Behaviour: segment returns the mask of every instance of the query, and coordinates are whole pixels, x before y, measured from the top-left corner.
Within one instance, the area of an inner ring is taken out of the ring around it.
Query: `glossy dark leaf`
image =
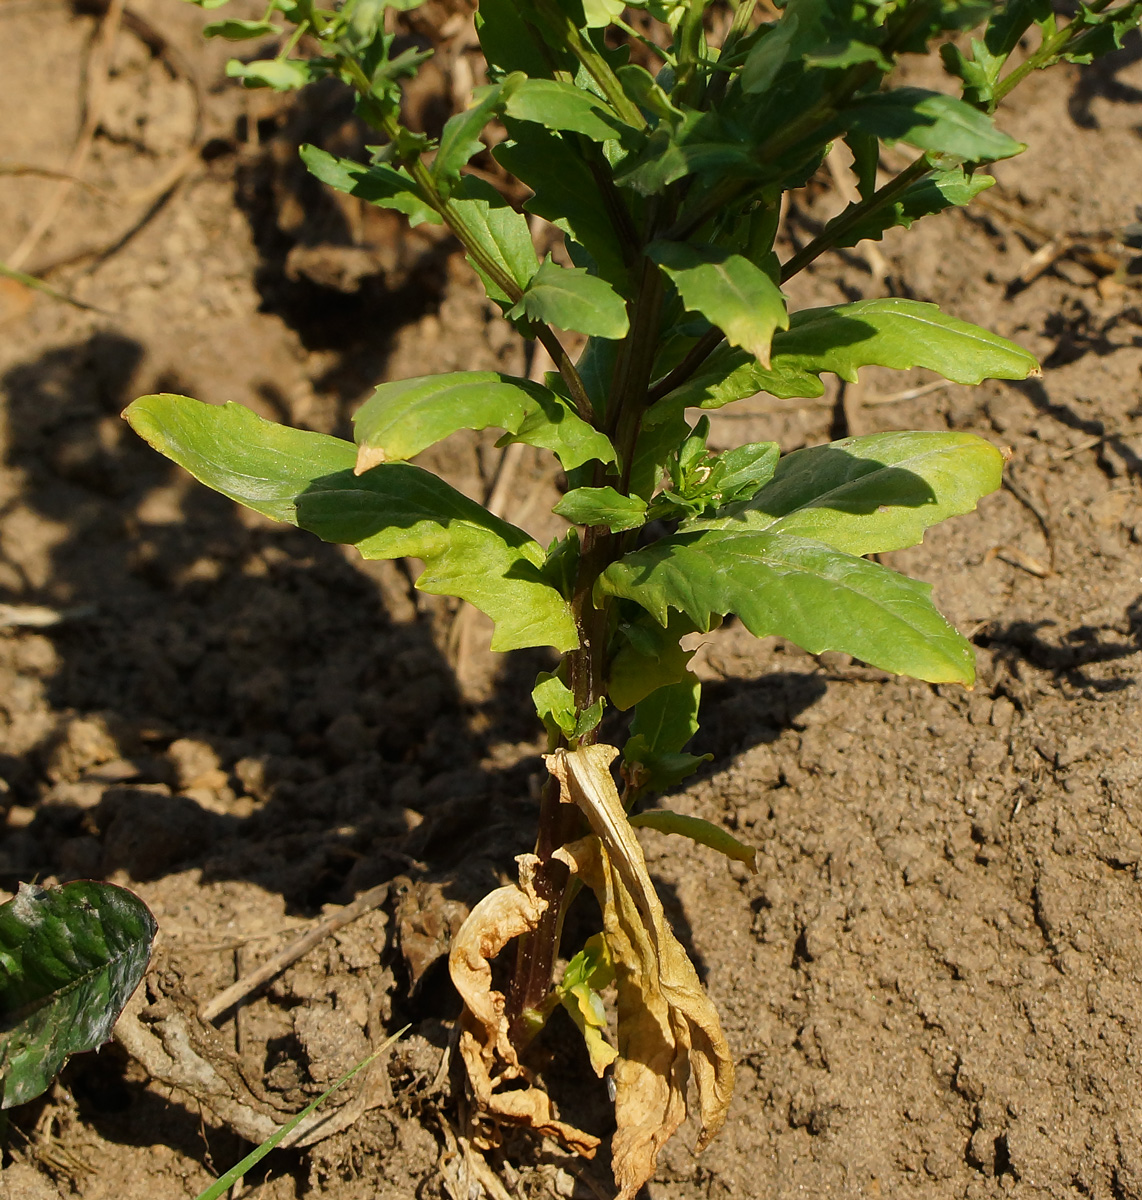
[[[1001,132],[987,115],[958,98],[917,88],[898,88],[860,99],[845,110],[846,126],[877,137],[891,145],[899,140],[919,149],[974,162],[989,162],[1017,155],[1027,147]]]
[[[21,883],[17,896],[0,907],[0,1109],[22,1104],[43,1093],[71,1054],[96,1048],[108,1039],[117,1017],[140,982],[147,966],[157,926],[147,906],[128,890],[105,883],[81,881],[50,889]]]

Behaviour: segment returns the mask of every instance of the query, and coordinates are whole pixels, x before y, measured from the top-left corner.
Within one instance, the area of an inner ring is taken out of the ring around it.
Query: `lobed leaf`
[[[268,88],[280,92],[298,89],[313,81],[317,76],[311,63],[303,60],[278,58],[244,63],[238,60],[230,60],[226,67],[227,77],[240,79],[245,88]]]
[[[477,153],[486,148],[479,135],[494,117],[501,115],[508,98],[523,79],[522,74],[514,73],[496,83],[483,88],[476,102],[465,111],[455,114],[444,124],[436,156],[432,163],[431,172],[435,184],[443,195],[449,195],[459,181],[461,168]]]
[[[534,125],[525,126],[512,123],[513,141],[496,146],[493,155],[502,166],[533,190],[534,194],[524,205],[525,209],[555,224],[583,247],[593,260],[600,276],[621,292],[627,287],[627,265],[622,245],[590,167],[576,149],[559,135]]]
[[[560,329],[576,331],[594,337],[612,339],[623,338],[630,329],[626,306],[622,298],[604,279],[589,274],[587,269],[557,266],[549,255],[528,284],[521,299],[508,313],[508,317],[522,317],[550,324]]]
[[[592,93],[567,81],[541,78],[526,79],[513,91],[506,104],[505,115],[515,119],[537,123],[550,130],[575,132],[597,142],[628,138],[635,131],[625,124],[604,101]]]
[[[982,191],[994,185],[995,177],[978,172],[967,176],[961,166],[949,171],[938,172],[909,186],[895,202],[873,210],[834,241],[838,249],[853,246],[864,240],[880,240],[886,230],[898,226],[909,228],[917,219],[955,207],[967,205]],[[835,220],[839,221],[845,217],[846,209]],[[829,226],[822,233],[828,235]]]
[[[355,447],[344,440],[270,423],[238,405],[213,406],[181,396],[155,395],[136,400],[123,414],[144,439],[208,486],[269,517],[294,524],[332,542],[355,545],[365,558],[417,557],[427,564],[416,586],[429,593],[458,596],[488,614],[497,623],[491,648],[503,650],[550,644],[562,652],[579,644],[567,600],[542,574],[543,550],[523,531],[499,519],[430,473],[406,464],[389,464],[354,476]]]
[[[659,241],[647,247],[648,256],[658,264],[674,283],[687,310],[699,313],[724,333],[729,344],[741,348],[760,361],[764,368],[769,366],[771,342],[776,328],[788,328],[789,320],[784,297],[776,283],[760,268],[743,256],[712,246],[699,246]]]
[[[927,528],[947,518],[974,510],[978,500],[1001,485],[1003,456],[990,442],[968,433],[891,432],[855,437],[793,452],[780,460],[772,479],[750,499],[728,507],[716,517],[690,523],[687,528],[762,529],[821,541],[838,550],[857,555],[887,552],[918,544]]]
[[[714,616],[735,613],[754,636],[780,635],[812,653],[833,650],[847,652],[876,667],[934,682],[973,682],[974,666],[970,644],[943,618],[930,601],[931,586],[814,540],[769,530],[755,531],[745,528],[680,533],[625,556],[605,570],[597,584],[597,592],[636,601],[665,626],[671,607],[685,612],[699,629],[709,629]]]
[[[554,512],[575,524],[587,526],[607,526],[613,533],[638,528],[645,523],[647,506],[646,502],[637,496],[625,496],[609,486],[576,488],[568,492],[553,508]]]
[[[692,378],[651,409],[647,420],[651,426],[669,418],[677,405],[714,408],[763,391],[780,398],[815,397],[824,394],[819,376],[829,370],[848,382],[857,381],[859,367],[874,365],[898,369],[924,367],[956,383],[977,384],[985,378],[1023,379],[1040,371],[1036,358],[1020,346],[1000,336],[941,312],[935,304],[897,298],[884,298],[792,313],[789,330],[774,333],[770,368],[761,367],[743,351],[725,346],[716,350]]]
[[[322,182],[338,190],[378,206],[397,210],[408,216],[410,225],[415,226],[425,222],[439,224],[443,219],[431,206],[419,187],[403,168],[395,169],[382,163],[367,165],[333,155],[316,146],[305,144],[300,147],[299,154],[308,171]]]
[[[81,881],[48,890],[23,882],[15,898],[0,906],[0,1110],[24,1103],[43,1093],[71,1055],[98,1047],[107,1040],[118,1017],[145,973],[157,925],[146,905],[128,890],[105,883]]]
[[[380,463],[404,461],[460,429],[478,430],[490,427],[505,429],[510,439],[545,448],[556,454],[568,470],[594,459],[606,462],[614,461],[614,451],[605,435],[582,420],[566,400],[538,384],[499,373],[473,371],[418,377],[380,385],[353,417],[358,453],[357,468],[360,472]]]
[[[861,98],[845,110],[844,117],[849,127],[877,137],[889,144],[902,141],[921,150],[951,156],[970,162],[989,162],[1020,154],[1026,146],[998,130],[989,116],[958,98],[909,86]]]

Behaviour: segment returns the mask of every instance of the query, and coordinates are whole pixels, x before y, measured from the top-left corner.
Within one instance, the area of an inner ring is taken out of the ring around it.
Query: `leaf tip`
[[[358,449],[356,461],[353,470],[354,476],[360,476],[367,471],[388,461],[388,457],[383,448],[360,445]]]

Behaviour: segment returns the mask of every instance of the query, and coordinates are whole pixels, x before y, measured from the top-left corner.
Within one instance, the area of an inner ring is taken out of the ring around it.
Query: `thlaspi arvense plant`
[[[519,880],[478,903],[451,949],[451,974],[465,1004],[459,1045],[482,1120],[529,1125],[591,1155],[599,1139],[562,1122],[519,1056],[560,1003],[580,1027],[594,1070],[613,1075],[617,1119],[611,1157],[621,1200],[633,1198],[686,1113],[688,1080],[695,1079],[703,1144],[723,1123],[732,1090],[733,1063],[714,1008],[663,915],[633,829],[639,823],[694,838],[750,863],[753,852],[708,823],[658,810],[628,816],[637,800],[683,781],[702,761],[685,749],[698,727],[700,685],[680,642],[734,614],[754,636],[782,635],[811,652],[843,651],[880,668],[933,682],[972,684],[972,647],[931,604],[930,588],[868,557],[919,543],[929,525],[970,510],[1001,482],[1002,454],[986,440],[956,431],[873,434],[783,455],[769,442],[710,452],[706,412],[764,391],[783,399],[821,396],[826,371],[852,382],[862,366],[929,369],[963,385],[1035,374],[1036,360],[1016,344],[917,301],[889,298],[790,312],[781,285],[820,256],[969,201],[995,181],[982,168],[1025,149],[992,119],[1001,99],[1032,70],[1109,51],[1139,19],[1142,2],[1083,4],[1067,19],[1041,0],[790,0],[778,10],[693,0],[480,0],[475,18],[489,80],[433,140],[401,122],[401,87],[427,56],[414,48],[395,52],[394,17],[420,0],[351,0],[323,9],[310,0],[272,0],[262,21],[217,20],[206,33],[237,40],[282,35],[277,57],[230,64],[243,84],[287,90],[332,75],[356,91],[356,111],[381,143],[363,163],[304,146],[306,167],[330,187],[452,231],[491,297],[522,335],[545,346],[556,368],[542,384],[493,372],[464,372],[383,383],[354,416],[355,443],[266,422],[244,408],[161,394],[139,398],[125,415],[141,436],[208,485],[251,508],[377,558],[414,557],[426,563],[417,587],[471,603],[494,621],[493,650],[549,646],[561,657],[531,693],[550,743],[534,853],[520,858]],[[452,433],[490,428],[556,455],[567,477],[557,511],[572,528],[547,548],[408,460]],[[804,186],[840,139],[851,151],[859,194],[811,243],[783,261],[775,246],[783,193]],[[537,257],[526,217],[470,165],[493,121],[507,129],[491,154],[533,194],[523,207],[563,231],[569,265]],[[597,894],[605,926],[552,982],[566,907],[583,885]],[[891,84],[895,61],[939,50],[949,76],[947,93]],[[621,747],[598,740],[607,707],[632,714]],[[881,144],[911,148],[912,164],[880,182]],[[493,988],[490,962],[512,943],[516,962],[506,995]],[[618,1045],[610,1043],[600,991],[615,981]],[[574,361],[566,348],[568,331],[588,339]]]

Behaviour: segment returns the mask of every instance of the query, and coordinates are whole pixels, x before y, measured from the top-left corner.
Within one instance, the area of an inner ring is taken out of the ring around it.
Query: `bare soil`
[[[131,0],[113,46],[102,117],[78,186],[25,265],[90,308],[79,310],[0,279],[0,602],[51,608],[58,624],[0,628],[0,884],[99,876],[136,888],[162,926],[142,1017],[182,1019],[334,907],[387,880],[385,904],[331,937],[200,1040],[275,1120],[297,1110],[390,1031],[412,1024],[372,1079],[371,1107],[353,1125],[305,1150],[277,1151],[232,1194],[259,1200],[476,1197],[456,1148],[463,1092],[445,1057],[458,1005],[443,965],[449,939],[469,906],[510,872],[534,831],[541,743],[525,697],[543,653],[492,658],[484,625],[411,591],[403,564],[372,564],[241,511],[192,482],[138,441],[117,415],[135,395],[161,390],[243,403],[265,416],[344,435],[351,410],[379,380],[461,367],[527,370],[526,352],[477,287],[454,246],[322,193],[296,162],[301,141],[350,150],[361,142],[346,99],[331,87],[295,99],[236,90],[221,73],[229,48],[199,41],[203,13],[169,0]],[[650,1200],[765,1197],[1142,1198],[1142,721],[1142,262],[1120,240],[1142,195],[1142,40],[1108,61],[1036,78],[1016,93],[1001,122],[1032,150],[1003,165],[981,205],[888,237],[879,264],[856,252],[823,260],[791,288],[797,306],[894,293],[927,299],[1022,342],[1044,362],[1042,380],[906,392],[931,378],[875,371],[811,404],[749,400],[715,419],[716,443],[775,438],[786,448],[897,427],[973,430],[1012,450],[1007,487],[892,563],[935,583],[936,599],[977,645],[980,681],[973,692],[889,678],[839,655],[812,656],[728,624],[701,647],[709,767],[669,805],[722,823],[762,849],[756,877],[688,844],[646,831],[643,844],[669,913],[719,1007],[740,1067],[727,1129],[700,1158],[686,1129],[664,1152]],[[0,1182],[2,1200],[192,1197],[248,1147],[191,1097],[154,1082],[116,1046],[75,1059],[49,1095],[12,1113]],[[107,5],[6,0],[0,7],[3,163],[65,170],[82,121],[92,43]],[[508,1197],[607,1195],[607,1172],[516,1136],[488,1158]],[[411,103],[424,127],[436,126],[471,84],[473,60],[463,17],[435,2],[419,34],[441,50]],[[534,1061],[571,1118],[607,1135],[610,1109],[569,1024],[553,1022]],[[0,261],[6,261],[60,183],[34,174],[0,175]],[[552,463],[528,449],[513,482],[511,518],[547,538],[558,480]],[[459,488],[486,497],[500,459],[491,436],[455,438],[426,457]],[[825,171],[795,200],[785,235],[801,244],[841,203]],[[1031,255],[1053,239],[1062,256],[1031,280]],[[570,937],[594,931],[585,910]]]

